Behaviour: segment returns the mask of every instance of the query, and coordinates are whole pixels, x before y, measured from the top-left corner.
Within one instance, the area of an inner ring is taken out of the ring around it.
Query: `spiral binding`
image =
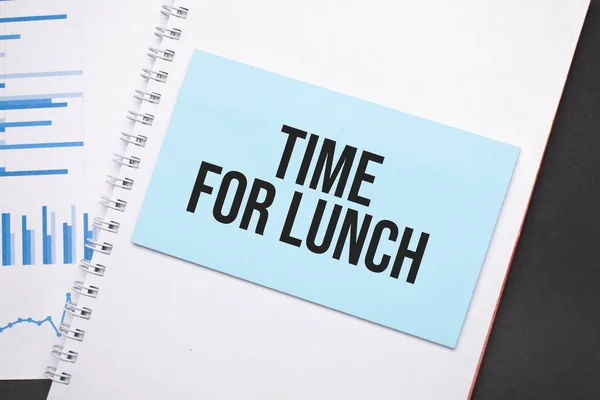
[[[85,280],[77,280],[73,282],[72,291],[80,296],[91,298],[96,298],[100,291],[99,287],[86,284]],[[92,312],[91,308],[79,305],[73,301],[66,301],[64,311],[76,318],[87,320],[91,318]],[[50,352],[53,357],[62,362],[75,363],[79,354],[75,351],[56,344]],[[150,46],[146,54],[154,63],[158,60],[169,62],[174,60],[175,54],[174,50]],[[57,331],[68,340],[79,342],[84,340],[86,332],[78,328],[73,328],[67,323],[61,323]],[[44,376],[57,383],[68,385],[73,375],[49,365],[45,370]],[[79,268],[87,274],[103,277],[107,269],[106,265],[83,259],[78,264]],[[182,30],[163,26],[156,26],[153,33],[161,40],[161,46],[165,40],[179,40],[182,34]],[[134,179],[108,174],[105,182],[114,188],[129,191],[133,189]],[[125,211],[127,205],[126,201],[114,196],[101,196],[99,203],[105,208],[121,212]],[[126,117],[135,124],[152,126],[155,118],[152,114],[139,112],[138,110],[128,110]],[[169,75],[166,71],[143,68],[140,75],[148,82],[166,83]],[[128,146],[144,147],[149,139],[145,136],[129,132],[121,132],[120,140]],[[92,223],[93,227],[111,234],[117,234],[120,227],[119,222],[96,217]],[[113,247],[111,243],[87,238],[85,247],[96,253],[107,255],[111,254]],[[141,103],[160,105],[161,94],[138,89],[134,92],[133,97]],[[115,153],[112,160],[121,167],[136,169],[141,165],[141,158]],[[168,19],[173,17],[183,19],[187,18],[189,9],[170,5],[162,5],[161,14]]]

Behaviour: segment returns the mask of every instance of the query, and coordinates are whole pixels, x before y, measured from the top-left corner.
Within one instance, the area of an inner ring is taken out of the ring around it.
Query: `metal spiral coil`
[[[64,351],[64,347],[59,345],[54,345],[51,352],[51,355],[60,360],[68,362],[73,363],[77,360],[78,354],[77,352],[69,350],[70,351]]]
[[[107,255],[110,255],[113,247],[112,244],[105,242],[101,242],[93,240],[88,238],[84,246],[89,249],[93,251]]]
[[[187,8],[182,7],[178,7],[166,5],[162,5],[162,8],[161,13],[167,17],[172,16],[179,18],[186,19],[189,11]]]
[[[96,298],[98,294],[99,290],[99,288],[95,286],[91,285],[85,285],[84,282],[80,281],[74,281],[73,284],[72,290],[79,294],[87,297]]]
[[[98,276],[102,277],[104,274],[106,270],[106,266],[96,263],[91,263],[89,260],[81,259],[78,267],[87,273]]]
[[[153,47],[149,47],[148,50],[150,51],[145,54],[154,59],[161,59],[168,62],[172,62],[174,58],[175,54],[175,52],[171,50],[167,49],[164,50]]]
[[[136,111],[129,110],[127,116],[127,118],[135,123],[136,122],[149,126],[152,126],[154,118],[155,117],[151,114],[145,113],[140,113]]]
[[[80,329],[72,329],[69,324],[61,323],[58,330],[60,334],[66,337],[66,338],[78,341],[83,341],[85,335],[85,331]]]
[[[119,178],[112,175],[107,175],[107,180],[106,178],[105,182],[116,187],[118,187],[127,190],[131,190],[134,184],[133,180],[129,178]]]
[[[181,37],[182,31],[174,28],[172,29],[160,26],[156,26],[155,29],[154,35],[162,39],[163,38],[175,40],[179,40]]]
[[[123,200],[107,196],[101,196],[100,204],[106,207],[114,210],[123,212],[126,208],[127,202]]]
[[[121,132],[121,136],[120,139],[125,142],[129,144],[132,144],[141,147],[145,147],[148,138],[146,137],[147,136],[130,134],[130,133]]]
[[[65,304],[64,309],[66,312],[76,317],[84,319],[90,319],[91,317],[92,311],[91,309],[87,307],[79,306],[75,303],[67,301]]]
[[[154,92],[148,92],[140,90],[135,90],[134,98],[139,99],[137,100],[144,101],[149,102],[149,103],[158,105],[162,96],[158,93]]]
[[[152,80],[156,81],[160,83],[166,83],[168,77],[168,73],[163,71],[157,71],[146,68],[142,68],[142,73],[140,74],[144,79],[148,80]]]
[[[153,46],[149,46],[146,54],[150,58],[153,65],[157,62],[172,62],[176,55],[174,50]],[[92,309],[84,306],[76,300],[66,301],[64,308],[65,312],[80,319],[89,320],[92,314]],[[72,288],[73,293],[83,297],[96,298],[100,292],[100,287],[89,284],[84,280],[74,280]],[[132,191],[134,184],[134,180],[116,173],[115,175],[107,175],[106,182],[113,187],[113,191]],[[81,259],[77,265],[86,274],[103,277],[107,270],[107,266],[94,260],[88,259]],[[162,94],[142,89],[135,89],[133,96],[140,104],[145,103],[150,106],[156,106],[160,104]],[[85,335],[85,330],[73,327],[68,323],[62,322],[57,329],[60,335],[69,340],[83,342]],[[56,344],[51,350],[51,355],[59,361],[71,363],[75,363],[79,355],[77,352]],[[127,207],[127,201],[119,198],[115,192],[113,196],[101,196],[99,202],[103,207],[123,213]],[[85,248],[101,255],[108,256],[112,253],[113,245],[105,241],[86,238]],[[138,123],[147,126],[153,126],[154,116],[146,112],[140,112],[139,109],[128,110],[126,117],[133,123],[132,128]],[[118,234],[120,226],[119,222],[102,218],[94,218],[92,225],[98,232],[103,231],[109,234]],[[142,68],[141,76],[148,82],[166,83],[168,76],[167,72],[150,67]],[[144,148],[148,140],[147,136],[130,132],[121,132],[119,139],[127,145]],[[160,39],[179,40],[182,35],[182,30],[161,25],[154,28],[153,34]],[[141,159],[132,155],[115,153],[112,161],[123,167],[138,169],[141,163]],[[47,367],[43,375],[54,382],[68,385],[72,376],[68,372],[60,371],[54,367]],[[180,19],[186,19],[189,11],[187,8],[168,5],[163,5],[160,11],[167,19],[173,17]]]
[[[44,374],[45,377],[55,382],[64,384],[68,385],[70,381],[72,375],[64,372],[58,372],[56,368],[54,367],[46,367],[46,370]]]
[[[92,224],[96,228],[104,230],[111,233],[118,233],[118,232],[120,225],[118,222],[114,221],[105,221],[104,219],[96,217],[93,221]]]
[[[121,165],[125,166],[129,168],[138,169],[141,162],[141,159],[137,157],[133,156],[129,157],[114,153],[114,156],[113,161]]]

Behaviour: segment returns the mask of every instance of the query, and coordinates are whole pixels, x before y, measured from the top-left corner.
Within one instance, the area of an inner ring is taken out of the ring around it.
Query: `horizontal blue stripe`
[[[67,76],[82,75],[84,71],[80,70],[75,70],[71,71],[62,71],[40,72],[24,73],[4,74],[0,74],[0,79],[10,79],[25,78],[46,77]]]
[[[0,150],[10,150],[25,149],[48,148],[73,147],[81,147],[85,144],[82,140],[81,142],[64,142],[42,143],[15,144],[0,144]]]
[[[0,18],[0,23],[24,22],[35,21],[52,20],[67,19],[67,14],[58,14],[56,15],[49,15],[27,16],[2,18]]]
[[[0,106],[4,105],[8,105],[8,106],[12,105],[27,104],[48,104],[52,103],[52,99],[50,98],[38,98],[40,99],[19,100],[0,100]]]
[[[53,108],[68,107],[66,102],[57,103],[53,103],[45,102],[37,100],[29,100],[25,101],[5,102],[0,102],[0,110],[11,110],[30,109],[34,109]]]
[[[11,34],[7,35],[0,35],[0,40],[13,40],[20,39],[21,37],[21,35],[19,34]]]
[[[30,176],[53,175],[58,175],[69,174],[67,169],[43,170],[32,170],[26,171],[28,170],[18,171],[6,171],[5,168],[0,168],[0,177],[26,176]]]
[[[30,121],[8,122],[0,122],[0,129],[4,128],[21,127],[42,126],[50,126],[52,125],[52,121],[48,120],[42,120],[38,121]]]
[[[5,52],[0,52],[0,57],[5,57]]]
[[[27,100],[44,99],[67,98],[71,98],[82,97],[84,93],[78,92],[72,93],[65,93],[43,94],[28,95],[8,96],[0,96],[0,101],[17,100]]]
[[[5,83],[0,83],[0,88],[5,88]]]

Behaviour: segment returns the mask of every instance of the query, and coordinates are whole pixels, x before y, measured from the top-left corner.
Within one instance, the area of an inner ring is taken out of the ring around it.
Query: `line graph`
[[[14,321],[10,322],[5,325],[0,327],[0,333],[6,330],[14,327],[20,324],[32,324],[36,325],[40,327],[46,323],[50,325],[57,337],[62,336],[55,323],[51,316],[48,316],[40,320],[36,320],[30,317],[22,318],[18,318]],[[65,303],[70,302],[71,300],[71,293],[67,292],[65,295]],[[67,311],[63,308],[61,319],[59,324],[64,322],[64,319]]]

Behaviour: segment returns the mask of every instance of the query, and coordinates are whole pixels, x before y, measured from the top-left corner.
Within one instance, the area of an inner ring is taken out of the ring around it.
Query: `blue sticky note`
[[[132,239],[136,244],[449,347],[455,347],[518,156],[519,148],[239,63],[197,50],[188,66]],[[164,274],[178,274],[172,267],[165,269]]]

